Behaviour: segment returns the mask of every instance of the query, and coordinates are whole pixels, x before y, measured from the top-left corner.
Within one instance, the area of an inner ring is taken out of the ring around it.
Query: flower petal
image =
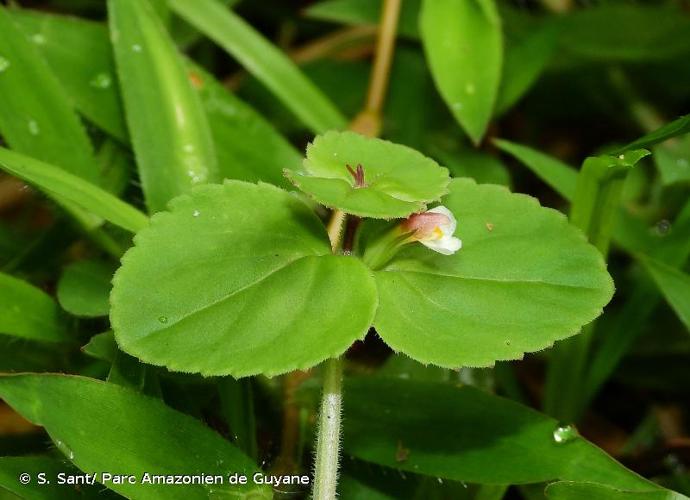
[[[427,211],[427,213],[436,213],[444,215],[448,218],[448,222],[440,225],[441,228],[444,234],[453,235],[456,229],[457,225],[457,221],[455,217],[451,211],[446,207],[441,205],[433,208]]]
[[[445,255],[451,255],[458,251],[462,246],[461,240],[455,237],[449,235],[445,235],[441,239],[428,241],[420,241],[423,245],[432,250]]]

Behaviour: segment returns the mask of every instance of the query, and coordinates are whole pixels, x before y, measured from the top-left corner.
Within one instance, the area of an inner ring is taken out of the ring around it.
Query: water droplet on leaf
[[[159,316],[158,321],[163,324],[167,323],[168,321],[168,320],[167,316]]]
[[[559,424],[553,432],[553,438],[555,442],[559,444],[563,444],[571,441],[575,439],[578,435],[577,431],[574,426],[567,424]]]
[[[42,45],[46,43],[45,35],[38,33],[31,36],[31,41],[37,45]]]
[[[35,120],[29,120],[28,125],[29,132],[33,135],[38,135],[40,132],[40,128],[38,124]]]
[[[90,86],[101,89],[106,89],[110,87],[112,83],[112,77],[107,73],[98,73],[90,82]]]
[[[194,210],[193,215],[192,213],[193,217],[198,217],[200,215],[200,211],[198,210]]]
[[[671,222],[665,219],[661,219],[656,225],[656,230],[657,234],[662,235],[667,235],[671,228]]]

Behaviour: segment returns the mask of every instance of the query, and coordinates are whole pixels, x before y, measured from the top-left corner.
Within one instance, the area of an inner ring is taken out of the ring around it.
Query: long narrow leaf
[[[128,140],[120,98],[119,84],[116,77],[111,45],[106,26],[97,22],[37,11],[13,10],[9,14],[27,33],[41,33],[44,37],[40,50],[80,112],[97,126],[120,141]],[[220,177],[251,181],[262,181],[280,185],[287,185],[282,172],[284,168],[297,168],[301,163],[301,154],[277,131],[275,127],[250,106],[232,93],[211,75],[189,60],[184,64],[189,79],[200,98],[210,124]],[[63,39],[68,47],[76,50],[66,50],[63,46]],[[104,172],[103,177],[110,178],[109,173]],[[112,144],[107,149],[118,148]]]
[[[494,143],[498,148],[516,158],[540,178],[567,200],[572,200],[575,194],[577,179],[577,171],[568,165],[550,156],[529,147],[501,139],[494,139]]]
[[[120,386],[85,377],[62,375],[24,374],[0,377],[0,397],[32,423],[43,426],[69,460],[85,473],[96,474],[97,481],[128,498],[147,499],[271,498],[271,486],[254,483],[250,480],[248,485],[232,485],[227,482],[186,481],[180,485],[154,480],[157,475],[173,477],[177,475],[211,476],[232,473],[251,477],[256,469],[255,464],[235,447],[200,421],[170,408],[158,400]],[[107,481],[102,475],[106,473],[134,475],[138,481]],[[147,473],[153,480],[147,484],[143,479]]]
[[[682,134],[690,133],[690,114],[681,117],[649,133],[626,145],[611,152],[611,154],[618,154],[633,149],[646,148]]]
[[[471,139],[477,144],[482,139],[493,113],[500,84],[503,55],[501,23],[494,0],[424,0],[420,16],[420,25],[423,45],[431,73],[442,96],[454,116]]]
[[[73,103],[81,114],[119,141],[126,142],[128,137],[114,66],[112,48],[105,28],[102,24],[75,17],[62,16],[24,9],[14,9],[7,12],[27,36],[40,37],[41,42],[37,47]]]
[[[193,63],[189,62],[187,66],[190,77],[204,105],[216,145],[219,172],[221,177],[252,182],[263,181],[287,187],[289,184],[283,174],[284,168],[296,168],[301,165],[302,155],[266,120],[247,104],[230,92],[216,79]]]
[[[194,92],[177,50],[153,8],[146,2],[138,0],[110,0],[108,4],[110,26],[118,74],[124,98],[126,117],[136,156],[145,197],[150,212],[162,211],[170,199],[189,190],[195,184],[217,180],[216,160],[209,126],[198,97]]]
[[[0,56],[2,60],[0,75],[0,132],[10,146],[15,150],[58,165],[66,171],[92,182],[97,182],[98,176],[97,165],[93,157],[91,145],[84,129],[60,85],[39,53],[22,31],[18,28],[4,8],[0,6]]]
[[[339,129],[345,127],[345,120],[338,110],[312,82],[305,77],[289,59],[240,17],[215,0],[197,0],[193,2],[186,0],[170,0],[169,4],[175,12],[221,46],[233,56],[251,73],[265,85],[306,125],[317,134],[330,129]]]
[[[38,188],[57,201],[71,203],[90,213],[95,214],[112,223],[130,231],[134,233],[148,224],[148,217],[135,208],[104,190],[84,180],[57,167],[27,156],[0,147],[0,168],[13,175],[22,179]]]

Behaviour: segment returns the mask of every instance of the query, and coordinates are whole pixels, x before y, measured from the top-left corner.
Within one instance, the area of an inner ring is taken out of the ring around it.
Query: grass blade
[[[95,185],[88,182],[75,175],[66,172],[60,168],[10,150],[0,147],[0,167],[7,172],[32,184],[60,203],[73,204],[114,224],[132,232],[136,232],[148,224],[148,218],[137,209]]]
[[[42,42],[37,47],[78,111],[97,126],[121,142],[128,142],[128,135],[114,68],[112,49],[105,28],[102,24],[75,17],[61,16],[23,9],[14,9],[7,12],[27,36],[41,37]]]
[[[564,198],[569,201],[574,197],[577,183],[577,171],[566,164],[550,156],[529,147],[501,139],[494,139],[493,143],[501,150],[517,159]]]
[[[629,150],[648,147],[667,140],[682,134],[690,133],[690,114],[681,117],[649,133],[626,145],[611,152],[610,154],[618,154]]]
[[[331,129],[345,128],[346,120],[337,109],[313,83],[287,57],[240,17],[215,0],[199,0],[192,2],[185,0],[170,0],[169,5],[177,14],[217,43],[240,62],[244,67],[272,91],[297,117],[315,133],[321,133]]]
[[[5,8],[0,7],[0,69],[0,132],[11,147],[16,150],[43,160],[57,162],[65,170],[91,182],[98,182],[98,173],[89,138],[56,78],[31,42],[15,24]]]
[[[216,159],[210,129],[198,97],[194,92],[177,50],[151,6],[139,0],[109,0],[109,19],[117,69],[125,105],[125,113],[138,163],[139,172],[148,208],[152,213],[164,209],[170,199],[189,190],[195,184],[217,180]]]

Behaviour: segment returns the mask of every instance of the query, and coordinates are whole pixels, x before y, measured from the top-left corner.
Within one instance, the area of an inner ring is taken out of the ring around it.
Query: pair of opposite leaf
[[[299,197],[271,185],[228,181],[221,185],[202,186],[171,201],[168,211],[153,215],[150,226],[138,233],[113,281],[111,320],[120,348],[144,361],[174,370],[212,375],[274,375],[313,366],[327,358],[342,354],[355,340],[362,339],[372,325],[389,346],[419,361],[451,368],[492,365],[496,360],[515,359],[578,332],[581,326],[594,319],[611,297],[614,288],[600,253],[557,211],[541,207],[535,199],[494,185],[479,185],[468,179],[449,180],[447,170],[410,148],[348,132],[328,132],[309,145],[303,171],[285,173],[298,188],[323,205],[362,217],[405,220],[373,238],[371,234],[380,223],[364,224],[363,257],[333,255],[324,224]],[[355,183],[346,165],[362,165],[365,182]],[[456,215],[461,222],[462,252],[460,240],[453,236]],[[440,200],[443,205],[423,213],[427,204]],[[406,244],[417,240],[425,245]]]

